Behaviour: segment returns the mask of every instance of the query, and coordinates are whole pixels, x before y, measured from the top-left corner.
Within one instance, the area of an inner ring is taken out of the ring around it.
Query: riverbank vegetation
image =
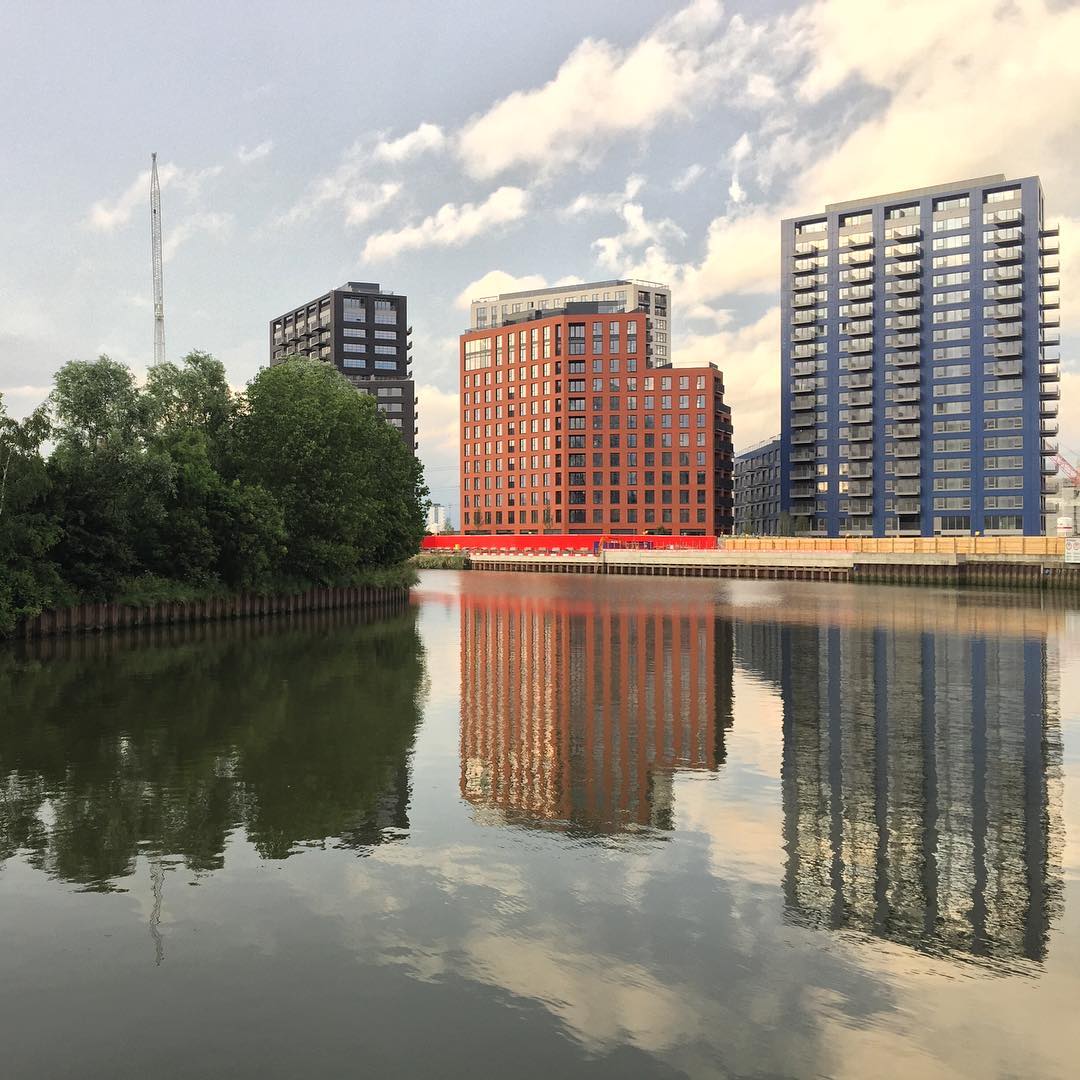
[[[192,352],[179,363],[153,366],[141,386],[128,368],[107,358],[67,363],[56,375],[50,399],[21,422],[7,416],[0,398],[0,636],[10,633],[20,619],[50,607],[86,600],[195,599],[236,590],[296,591],[316,585],[405,584],[414,572],[404,563],[417,552],[424,533],[425,489],[420,464],[368,395],[360,394],[329,364],[299,359],[261,371],[239,395],[230,390],[222,364],[207,353]]]

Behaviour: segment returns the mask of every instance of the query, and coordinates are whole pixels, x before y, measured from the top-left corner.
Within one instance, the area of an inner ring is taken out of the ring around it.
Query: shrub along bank
[[[149,602],[160,599],[194,599],[237,590],[290,591],[317,585],[404,584],[412,571],[400,565],[417,552],[424,533],[425,489],[420,465],[368,395],[361,395],[330,365],[298,358],[261,371],[239,395],[230,391],[222,364],[207,353],[192,352],[179,363],[153,366],[141,387],[128,368],[107,358],[66,364],[57,374],[49,399],[22,422],[8,418],[0,398],[0,636],[9,635],[22,617],[81,600]]]

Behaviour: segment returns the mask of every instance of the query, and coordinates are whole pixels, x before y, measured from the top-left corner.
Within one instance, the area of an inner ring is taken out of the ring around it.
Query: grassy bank
[[[471,568],[471,562],[467,553],[423,553],[414,557],[410,564],[417,570],[429,570],[438,569],[463,570]]]

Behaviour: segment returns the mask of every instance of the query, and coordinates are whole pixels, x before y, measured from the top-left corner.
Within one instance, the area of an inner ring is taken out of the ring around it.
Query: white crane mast
[[[154,321],[154,364],[162,364],[165,359],[164,332],[162,254],[160,191],[155,153],[153,152],[150,185],[151,231]]]

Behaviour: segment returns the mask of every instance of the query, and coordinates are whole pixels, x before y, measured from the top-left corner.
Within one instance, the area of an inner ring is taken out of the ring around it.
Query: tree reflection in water
[[[401,615],[376,620],[354,612],[312,614],[269,621],[150,629],[133,633],[49,640],[0,653],[0,861],[20,852],[50,875],[95,891],[113,888],[134,871],[137,856],[178,858],[196,872],[222,867],[228,837],[238,828],[264,858],[285,858],[302,845],[331,843],[360,851],[399,835],[408,827],[409,755],[419,723],[425,666],[413,610]]]

